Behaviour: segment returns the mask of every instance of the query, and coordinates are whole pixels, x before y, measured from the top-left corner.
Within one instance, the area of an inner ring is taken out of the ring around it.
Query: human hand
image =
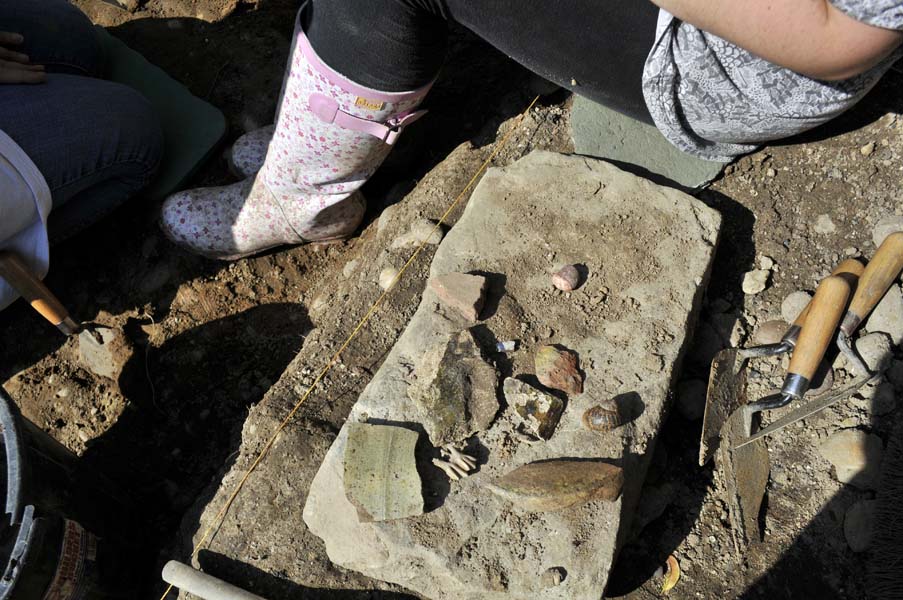
[[[7,48],[11,46],[17,46],[23,42],[24,38],[20,34],[8,32],[0,32],[0,84],[7,83],[41,83],[47,80],[43,65],[31,64],[28,55]]]

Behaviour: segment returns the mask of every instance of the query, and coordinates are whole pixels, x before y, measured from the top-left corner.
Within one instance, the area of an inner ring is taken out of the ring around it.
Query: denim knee
[[[17,49],[27,54],[33,63],[45,65],[48,72],[64,73],[102,77],[106,69],[106,55],[94,25],[77,7],[64,0],[0,0],[0,31],[8,31],[22,34],[25,42]]]

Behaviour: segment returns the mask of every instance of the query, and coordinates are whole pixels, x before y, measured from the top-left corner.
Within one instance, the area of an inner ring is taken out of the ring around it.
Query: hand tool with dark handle
[[[809,311],[793,353],[785,380],[780,393],[750,404],[747,407],[754,412],[781,407],[796,399],[801,398],[808,389],[813,377],[829,346],[849,300],[851,289],[847,279],[839,275],[833,275],[824,279],[820,284],[810,305]]]
[[[70,316],[68,311],[54,295],[28,268],[19,256],[9,251],[0,251],[0,276],[13,288],[42,316],[66,335],[75,335],[82,329]]]

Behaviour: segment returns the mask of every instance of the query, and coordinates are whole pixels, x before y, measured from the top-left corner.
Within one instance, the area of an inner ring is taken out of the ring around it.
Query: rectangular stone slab
[[[417,312],[357,402],[312,483],[303,515],[309,529],[324,540],[329,558],[337,565],[398,584],[435,600],[557,599],[597,600],[603,593],[611,566],[626,535],[662,421],[671,384],[689,338],[708,276],[721,222],[718,214],[689,196],[626,173],[603,161],[536,151],[506,168],[490,169],[475,190],[461,218],[440,245],[431,267],[431,276],[457,272],[484,272],[492,283],[480,326],[496,340],[520,339],[518,351],[504,355],[516,377],[533,373],[533,352],[544,344],[559,344],[577,353],[585,378],[584,392],[568,397],[560,422],[550,440],[533,444],[517,436],[520,420],[509,406],[471,445],[480,459],[479,471],[459,482],[448,482],[441,474],[423,479],[432,508],[420,516],[388,522],[363,523],[344,494],[342,463],[350,422],[416,423],[418,413],[407,393],[413,365],[426,347],[462,328],[461,324],[440,314],[435,292],[427,288]],[[614,501],[594,500],[553,512],[524,515],[489,490],[489,483],[524,464],[551,459],[602,459],[621,468],[625,477],[621,496]],[[580,416],[589,408],[612,397],[636,418],[603,435],[583,428]],[[585,284],[568,295],[553,289],[550,275],[568,262],[584,266],[589,275]],[[550,588],[542,574],[557,567],[568,575]]]

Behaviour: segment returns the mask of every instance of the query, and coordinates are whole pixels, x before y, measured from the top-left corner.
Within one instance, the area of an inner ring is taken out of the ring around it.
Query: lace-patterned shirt
[[[903,57],[903,45],[870,71],[843,81],[821,81],[810,78],[764,60],[719,37],[701,30],[677,19],[665,11],[660,11],[655,43],[646,62],[643,77],[643,91],[648,108],[658,128],[675,146],[688,153],[711,160],[729,162],[738,156],[755,150],[761,143],[794,135],[825,123],[856,104],[878,81],[897,59]],[[834,6],[859,21],[888,29],[903,30],[903,0],[830,0]]]

